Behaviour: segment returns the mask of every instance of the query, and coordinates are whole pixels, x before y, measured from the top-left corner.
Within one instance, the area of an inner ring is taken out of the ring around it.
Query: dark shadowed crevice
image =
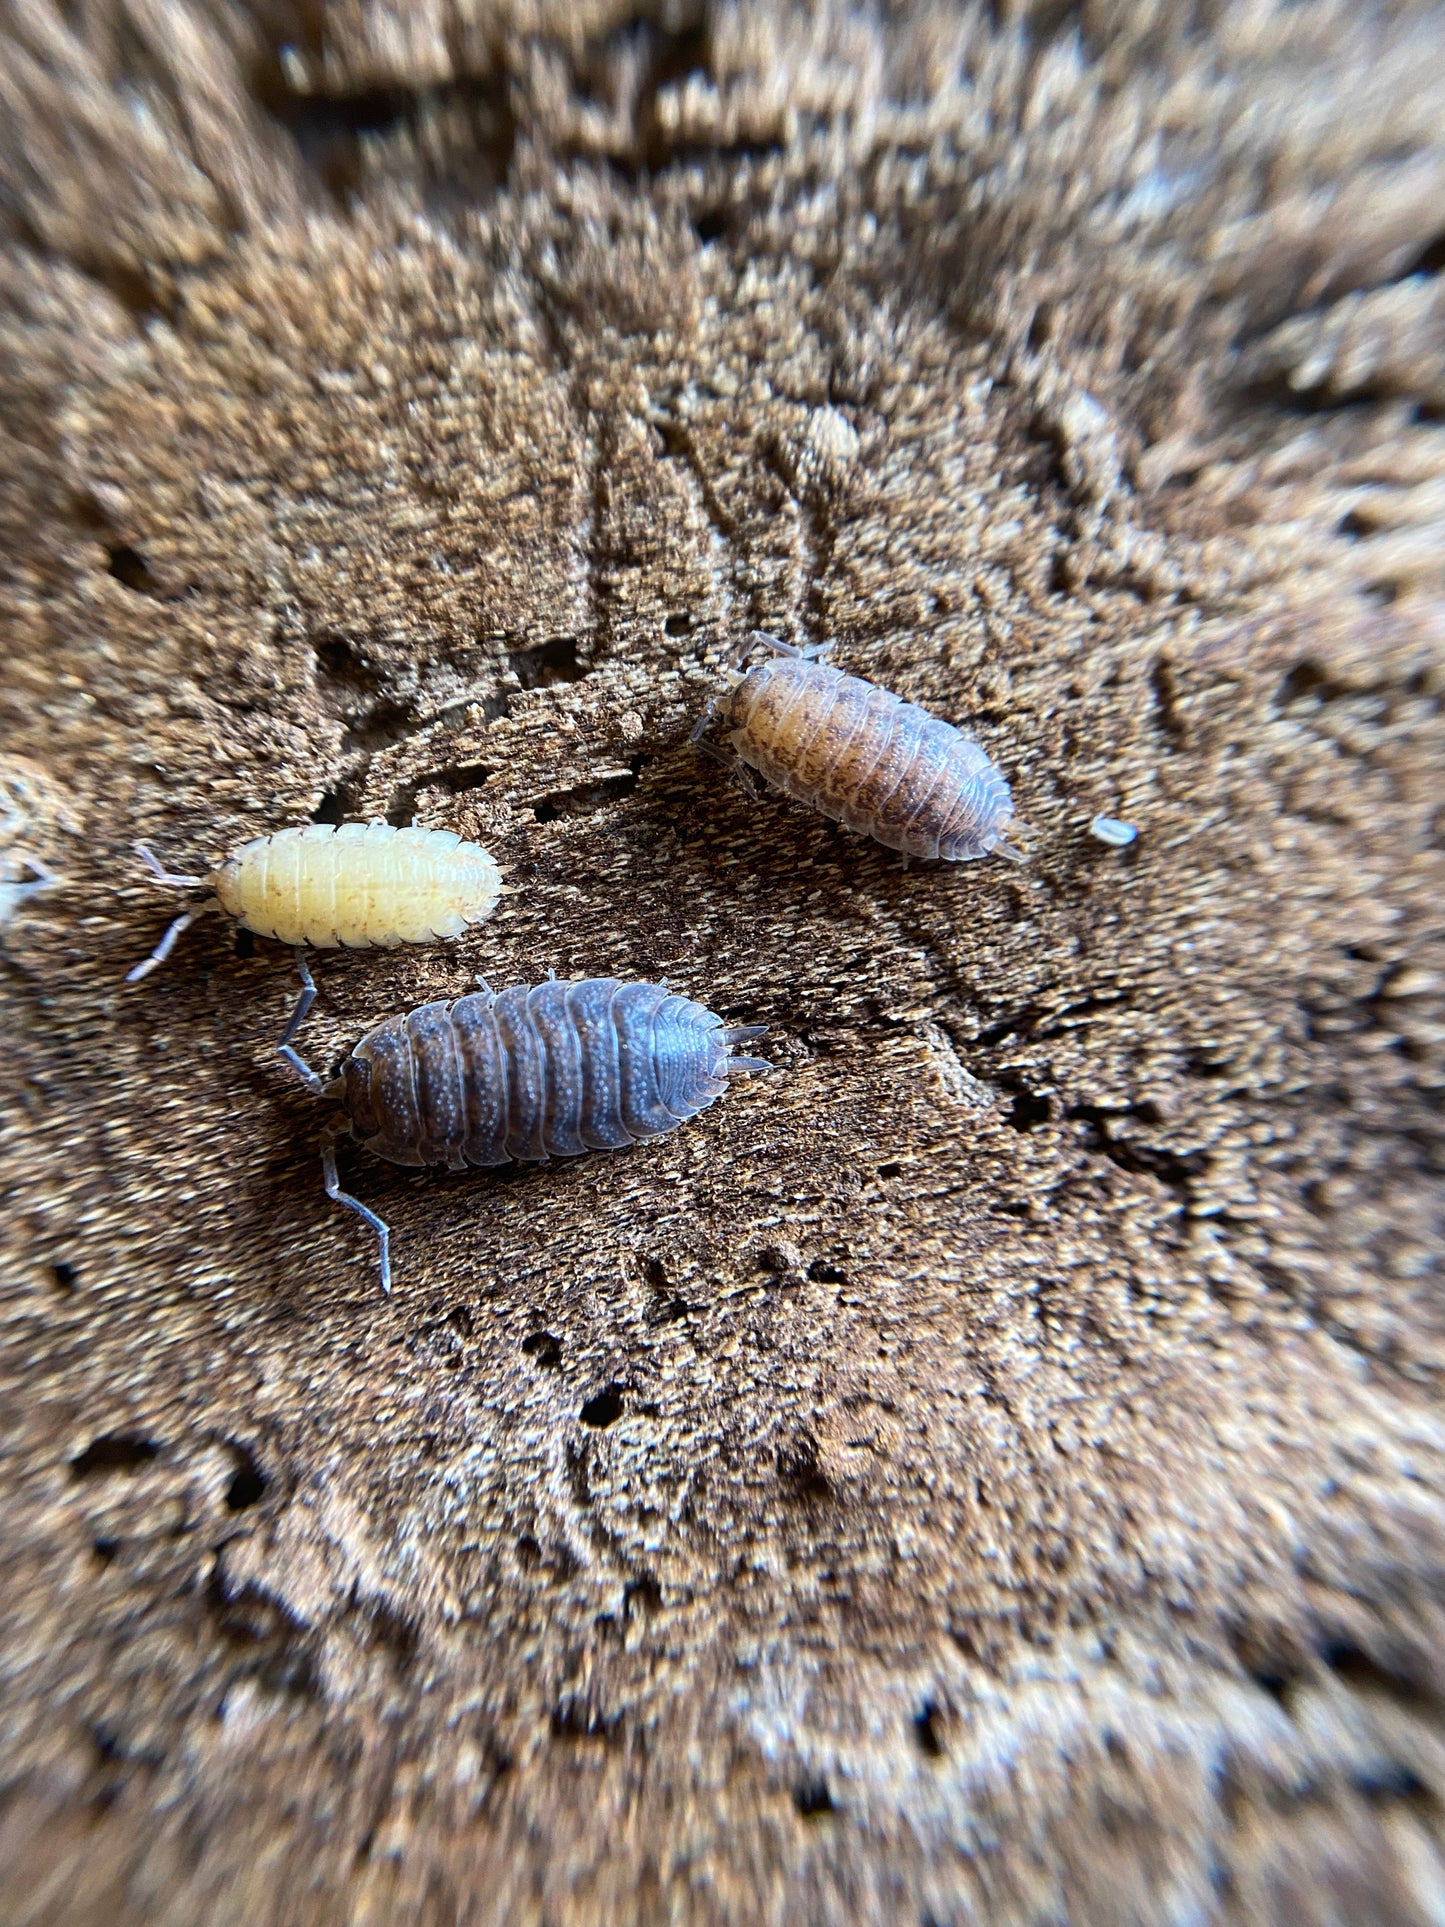
[[[529,690],[579,681],[589,672],[579,661],[577,639],[570,636],[559,636],[535,645],[510,652],[508,662],[522,689]]]
[[[607,1429],[620,1418],[624,1410],[623,1393],[626,1388],[614,1382],[585,1402],[579,1415],[583,1424],[595,1429]]]
[[[619,1724],[617,1716],[607,1714],[586,1695],[566,1695],[555,1704],[550,1717],[549,1726],[553,1738],[568,1741],[592,1741],[607,1744],[615,1738]]]
[[[1009,1127],[1019,1132],[1031,1132],[1050,1122],[1057,1115],[1057,1100],[1045,1093],[1035,1092],[1021,1083],[1013,1084],[1006,1074],[1001,1074],[998,1081],[1002,1087],[1013,1091],[1013,1101],[1004,1118]]]
[[[833,1498],[833,1487],[821,1467],[820,1446],[811,1433],[803,1432],[779,1449],[776,1459],[776,1471],[782,1489],[792,1499],[803,1502],[820,1502]]]
[[[108,573],[125,587],[135,593],[160,599],[159,586],[142,552],[131,544],[121,544],[108,549]]]
[[[496,772],[491,767],[480,764],[447,766],[424,774],[416,780],[415,788],[436,787],[453,796],[469,793],[483,787]]]
[[[1417,275],[1432,276],[1445,272],[1445,230],[1431,238],[1406,268],[1403,278],[1410,278]]]
[[[363,647],[349,637],[333,631],[320,633],[312,639],[319,692],[330,704],[343,725],[342,753],[371,755],[402,740],[417,723],[413,704],[393,694],[383,674],[368,661]]]
[[[649,759],[641,755],[630,759],[629,773],[571,787],[565,791],[548,794],[536,800],[533,805],[533,812],[537,822],[546,823],[565,817],[590,815],[636,790],[640,772]]]
[[[346,91],[311,84],[321,73],[319,37],[310,46],[278,42],[251,74],[252,92],[268,115],[291,137],[302,164],[330,197],[346,206],[366,183],[368,150],[407,137],[424,156],[437,155],[429,170],[445,179],[450,173],[465,174],[469,200],[473,206],[500,190],[509,176],[517,135],[508,76],[502,72],[460,78],[433,86],[382,85]]]
[[[228,1586],[221,1556],[206,1587],[203,1602],[207,1622],[237,1665],[237,1677],[252,1678],[268,1692],[308,1700],[324,1697],[318,1670],[318,1645],[316,1639],[273,1595],[256,1585]]]
[[[1120,1134],[1119,1125],[1131,1117],[1147,1123],[1139,1109],[1117,1112],[1093,1104],[1070,1105],[1064,1115],[1085,1124],[1088,1150],[1104,1156],[1121,1169],[1135,1175],[1149,1175],[1188,1201],[1193,1195],[1194,1186],[1209,1166],[1208,1152],[1200,1150],[1183,1153],[1147,1144]]]
[[[156,1441],[137,1435],[105,1435],[95,1439],[69,1463],[72,1476],[78,1480],[114,1472],[134,1472],[155,1461],[160,1455],[162,1449]]]
[[[529,1334],[522,1342],[521,1349],[525,1355],[533,1359],[538,1366],[547,1369],[559,1369],[562,1361],[562,1348],[560,1342],[550,1332],[539,1331]]]
[[[648,1573],[628,1582],[623,1591],[623,1619],[649,1616],[661,1608],[663,1600],[662,1589],[657,1580]]]
[[[232,1443],[230,1448],[235,1462],[235,1470],[225,1495],[226,1508],[233,1512],[243,1511],[259,1504],[270,1483],[250,1449],[243,1445]]]
[[[945,1750],[941,1730],[941,1720],[938,1707],[931,1700],[926,1702],[912,1721],[913,1736],[918,1749],[926,1758],[935,1759],[943,1757]]]

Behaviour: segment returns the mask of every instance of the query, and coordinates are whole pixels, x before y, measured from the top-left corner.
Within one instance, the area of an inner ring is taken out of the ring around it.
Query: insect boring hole
[[[607,1429],[623,1415],[625,1386],[614,1381],[587,1400],[580,1409],[579,1417],[584,1425],[596,1430]]]
[[[540,1368],[546,1370],[560,1370],[562,1362],[562,1347],[560,1342],[552,1333],[545,1331],[533,1331],[524,1338],[521,1345],[522,1352]]]

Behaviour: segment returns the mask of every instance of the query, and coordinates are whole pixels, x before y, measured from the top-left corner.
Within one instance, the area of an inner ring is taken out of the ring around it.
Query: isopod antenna
[[[167,960],[183,932],[200,917],[215,906],[214,900],[195,909],[184,913],[173,920],[150,955],[126,973],[125,982],[140,981]],[[168,872],[147,844],[138,841],[133,847],[146,863],[154,880],[168,887],[184,889],[210,887],[210,877]]]

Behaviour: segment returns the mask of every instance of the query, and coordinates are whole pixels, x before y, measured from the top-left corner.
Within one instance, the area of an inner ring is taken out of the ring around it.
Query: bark
[[[1445,1784],[1440,1262],[1445,511],[1442,14],[1426,5],[819,7],[257,0],[9,0],[0,63],[0,699],[10,876],[30,853],[63,876],[4,929],[0,1916],[15,1923],[1055,1923],[1438,1921]],[[737,1023],[766,1023],[775,1064],[669,1140],[559,1166],[451,1177],[343,1154],[343,1180],[393,1225],[396,1294],[380,1296],[369,1232],[322,1194],[316,1105],[273,1053],[295,983],[287,953],[206,917],[150,980],[122,983],[177,908],[130,851],[142,836],[180,870],[312,814],[444,824],[491,847],[509,884],[499,916],[455,947],[322,957],[306,1052],[325,1065],[385,1012],[555,971],[667,977]],[[755,797],[689,747],[689,731],[751,629],[766,626],[972,727],[1015,786],[1031,861],[913,867],[773,794]],[[1127,851],[1088,837],[1097,811],[1139,826]]]

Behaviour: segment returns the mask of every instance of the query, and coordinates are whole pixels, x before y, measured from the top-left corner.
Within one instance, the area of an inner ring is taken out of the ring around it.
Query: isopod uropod
[[[715,1101],[733,1073],[772,1069],[765,1060],[734,1054],[735,1047],[764,1034],[761,1026],[726,1027],[719,1016],[663,984],[606,979],[554,980],[535,986],[515,986],[495,995],[488,986],[452,1002],[438,1001],[385,1019],[358,1041],[330,1082],[315,1073],[288,1044],[282,1051],[315,1094],[340,1103],[346,1121],[325,1132],[322,1155],[327,1193],[360,1214],[379,1233],[383,1290],[391,1286],[388,1227],[376,1214],[339,1188],[334,1144],[346,1132],[375,1154],[402,1165],[491,1166],[617,1148],[670,1132]]]
[[[819,661],[829,644],[797,649],[759,631],[753,638],[774,653],[739,676],[730,691],[706,712],[693,736],[697,742],[715,718],[722,722],[735,755],[783,791],[851,829],[910,856],[957,861],[979,859],[995,851],[1019,861],[1026,852],[1007,837],[1015,812],[1009,785],[981,747],[961,730],[885,689]]]

